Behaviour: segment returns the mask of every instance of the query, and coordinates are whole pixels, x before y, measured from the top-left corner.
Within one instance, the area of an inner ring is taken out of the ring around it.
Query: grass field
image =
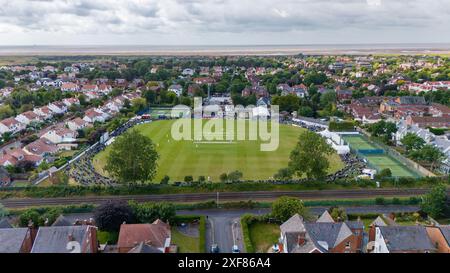
[[[156,145],[160,158],[158,161],[158,169],[157,174],[154,180],[158,182],[166,175],[170,176],[170,181],[183,181],[185,176],[191,175],[196,179],[200,176],[210,177],[211,181],[219,181],[220,174],[227,173],[236,170],[243,172],[244,179],[267,179],[271,177],[281,168],[287,167],[290,153],[296,145],[299,135],[304,129],[280,124],[280,142],[277,151],[268,152],[260,151],[260,147],[261,141],[238,141],[230,143],[195,143],[192,141],[176,141],[171,138],[171,127],[175,120],[163,120],[141,125],[135,127],[142,133],[151,138]],[[109,146],[106,150],[96,155],[93,161],[95,169],[102,174],[107,175],[103,170],[109,150]],[[343,163],[337,154],[333,154],[330,158],[330,173],[335,172],[344,167]]]
[[[270,223],[257,222],[249,225],[249,235],[253,246],[256,253],[267,253],[268,249],[274,244],[278,242],[278,238],[280,237],[280,229],[279,225]]]
[[[191,237],[183,234],[176,228],[178,227],[172,227],[171,232],[172,239],[171,237],[171,239],[172,243],[178,246],[178,252],[181,253],[198,253],[200,252],[199,247],[199,238]]]
[[[366,154],[365,157],[370,164],[374,166],[379,170],[389,168],[391,171],[393,176],[398,177],[416,177],[417,175],[411,170],[387,154],[373,154],[375,155]],[[344,140],[349,144],[352,149],[357,150],[377,150],[382,148],[376,145],[369,142],[362,137],[358,135],[359,136],[343,136]]]

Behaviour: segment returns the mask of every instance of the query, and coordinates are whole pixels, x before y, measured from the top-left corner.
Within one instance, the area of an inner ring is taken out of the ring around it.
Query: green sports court
[[[388,168],[390,169],[394,177],[415,177],[419,176],[416,172],[410,169],[410,168],[403,164],[393,157],[385,152],[383,148],[371,142],[360,135],[344,135],[343,138],[353,151],[357,153],[368,161],[370,167],[377,169],[379,171]]]

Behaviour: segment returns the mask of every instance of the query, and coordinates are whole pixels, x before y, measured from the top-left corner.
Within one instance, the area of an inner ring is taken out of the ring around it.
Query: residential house
[[[336,92],[336,96],[339,101],[349,100],[353,99],[352,98],[353,91],[351,90],[341,89],[337,89]]]
[[[65,107],[69,107],[73,105],[79,105],[79,103],[80,103],[78,98],[75,98],[71,97],[73,98],[66,98],[61,101],[67,106]]]
[[[0,253],[30,253],[33,243],[33,233],[32,229],[28,228],[0,228]]]
[[[301,216],[296,214],[280,226],[281,232],[280,242],[284,253],[351,253],[360,252],[362,247],[362,235],[363,226],[361,222],[334,222],[332,218],[322,215],[317,222],[305,222]]]
[[[30,155],[33,155],[43,157],[54,154],[58,152],[58,148],[56,144],[51,141],[43,137],[25,146],[23,149],[24,152]]]
[[[61,91],[66,92],[75,92],[79,91],[79,86],[77,84],[70,82],[66,82],[61,84]]]
[[[37,166],[42,162],[43,158],[40,156],[35,155],[26,153],[26,152],[19,148],[14,148],[16,149],[8,150],[3,150],[2,154],[0,156],[0,165],[5,167],[8,166],[15,166],[20,162],[33,162],[35,166]]]
[[[80,130],[86,128],[89,124],[88,122],[84,120],[79,117],[76,118],[71,120],[69,120],[66,124],[70,130],[75,131]]]
[[[176,97],[180,97],[182,94],[183,89],[181,85],[177,84],[173,84],[175,85],[171,85],[168,89],[169,92],[173,92],[178,96]]]
[[[430,238],[425,227],[420,225],[418,226],[382,226],[376,227],[375,241],[373,253],[427,253],[436,252],[437,250]]]
[[[450,116],[435,117],[427,116],[419,117],[421,116],[415,116],[409,115],[406,119],[406,124],[409,125],[416,125],[422,128],[432,127],[433,128],[449,128],[450,126]]]
[[[53,102],[49,104],[48,105],[49,109],[55,113],[58,114],[63,114],[67,112],[68,110],[67,106],[62,102],[60,101],[56,101],[58,102]]]
[[[157,249],[161,253],[168,253],[171,243],[171,232],[169,224],[165,223],[159,219],[151,224],[121,224],[120,231],[117,246],[119,253],[127,253],[134,249],[142,243]]]
[[[187,68],[183,70],[182,73],[183,76],[193,76],[195,72],[194,70],[190,68]]]
[[[429,111],[429,113],[434,117],[441,117],[450,116],[450,107],[440,104],[434,103],[430,106]]]
[[[54,113],[48,106],[42,106],[44,107],[36,108],[33,111],[33,112],[38,115],[41,119],[46,120],[52,118]]]
[[[433,245],[437,248],[437,252],[440,253],[450,253],[450,226],[448,225],[443,225],[439,226],[427,226],[426,229],[427,233],[430,238]]]
[[[85,85],[83,85],[81,89],[81,92],[98,92],[99,90],[98,86],[97,85],[87,84]]]
[[[90,225],[82,225],[80,226],[62,226],[40,227],[38,231],[32,248],[30,253],[97,253],[99,248],[97,236],[97,228]]]
[[[105,113],[98,109],[94,109],[92,108],[85,111],[85,115],[83,118],[83,120],[90,123],[99,122],[105,122],[108,117]]]
[[[16,116],[16,120],[26,125],[28,125],[33,122],[41,122],[39,115],[38,115],[32,111],[26,111]]]
[[[26,127],[26,125],[20,122],[14,118],[12,117],[0,121],[0,134],[3,134],[7,132],[14,133],[16,133],[25,129]]]
[[[112,90],[112,86],[110,85],[104,84],[100,84],[98,87],[98,92],[102,93],[106,95],[110,93]]]
[[[53,128],[52,128],[43,134],[41,137],[51,141],[51,142],[55,144],[64,143],[71,143],[76,141],[76,138],[78,134],[76,130],[72,130],[63,126],[58,126]]]

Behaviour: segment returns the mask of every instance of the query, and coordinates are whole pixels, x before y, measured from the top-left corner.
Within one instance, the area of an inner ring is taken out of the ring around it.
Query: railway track
[[[322,190],[300,191],[273,191],[269,192],[265,191],[239,192],[200,193],[180,194],[137,195],[105,196],[85,196],[52,198],[34,198],[12,199],[4,199],[0,201],[6,208],[21,208],[37,206],[73,205],[82,204],[99,204],[111,200],[115,200],[143,202],[160,202],[162,201],[180,203],[187,202],[201,202],[219,199],[219,202],[230,201],[252,200],[256,201],[269,200],[273,200],[282,196],[288,196],[295,197],[307,200],[316,200],[325,199],[329,200],[340,199],[357,199],[381,197],[398,197],[419,196],[428,192],[428,189],[373,189],[369,190]]]

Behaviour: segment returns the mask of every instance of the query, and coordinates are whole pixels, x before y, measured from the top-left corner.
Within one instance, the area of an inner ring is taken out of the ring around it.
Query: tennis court
[[[357,152],[359,156],[361,156],[366,159],[370,167],[377,169],[379,171],[388,168],[392,171],[392,176],[397,177],[417,177],[418,175],[413,171],[394,158],[390,155],[386,153],[384,149],[366,139],[360,135],[346,135],[348,136],[343,136],[343,138],[354,152]]]
[[[364,150],[379,149],[379,148],[372,144],[368,142],[362,137],[359,135],[350,135],[346,136],[343,136],[343,138],[353,149],[358,150]]]

